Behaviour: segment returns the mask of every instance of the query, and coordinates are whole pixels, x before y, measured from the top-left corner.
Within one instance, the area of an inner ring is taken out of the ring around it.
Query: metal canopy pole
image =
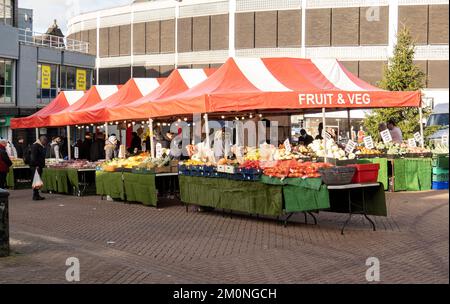
[[[206,141],[206,143],[208,148],[210,148],[209,130],[209,128],[208,114],[206,114],[206,112],[204,116],[205,124]]]
[[[424,148],[424,135],[423,122],[422,124],[423,116],[422,107],[420,104],[419,109],[419,118],[421,139],[421,147]]]
[[[35,129],[36,141],[39,139],[39,129],[37,128]]]
[[[348,136],[350,140],[352,138],[351,129],[351,123],[350,114],[350,110],[351,109],[347,108],[347,116],[348,132],[349,136]]]
[[[150,118],[149,121],[149,125],[150,143],[150,148],[151,154],[150,154],[152,158],[155,158],[155,150],[153,138],[153,119]]]
[[[104,126],[105,128],[105,138],[106,140],[109,136],[108,131],[108,124],[106,121]]]
[[[325,152],[324,162],[327,162],[327,145],[326,128],[326,123],[325,112],[325,108],[322,108],[322,122],[323,128],[322,133],[324,134],[321,134],[323,138],[324,142],[324,154]]]
[[[67,126],[67,142],[68,154],[68,158],[70,161],[72,157],[71,148],[71,133],[70,126]]]

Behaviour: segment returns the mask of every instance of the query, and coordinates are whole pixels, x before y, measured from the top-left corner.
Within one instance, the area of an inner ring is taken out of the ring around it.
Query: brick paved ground
[[[72,256],[79,258],[81,266],[81,283],[365,283],[366,259],[372,256],[379,258],[381,265],[381,283],[449,283],[449,218],[448,191],[436,191],[408,193],[387,193],[389,217],[376,219],[378,231],[372,232],[366,222],[356,217],[349,226],[344,236],[340,236],[340,227],[344,219],[343,215],[320,212],[318,226],[302,224],[303,215],[294,216],[295,223],[286,228],[271,219],[257,219],[244,216],[222,217],[221,213],[201,212],[186,213],[184,207],[178,204],[164,203],[160,209],[116,202],[103,201],[94,196],[81,198],[46,194],[47,200],[39,202],[30,201],[30,190],[11,191],[10,206],[10,216],[12,256],[0,259],[0,283],[65,283],[65,260]]]

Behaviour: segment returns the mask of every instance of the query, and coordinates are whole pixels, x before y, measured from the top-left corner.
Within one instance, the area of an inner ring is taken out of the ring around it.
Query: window
[[[13,20],[14,4],[13,0],[0,0],[0,24],[14,25],[13,24]]]
[[[77,70],[85,70],[86,72],[86,90],[90,89],[92,82],[92,70],[88,69],[82,69],[74,67],[66,66],[61,66],[60,69],[60,86],[61,90],[76,90],[77,87],[76,82]]]
[[[8,103],[12,103],[13,101],[13,61],[11,60],[1,59],[0,57],[0,104]]]
[[[57,77],[58,73],[58,66],[50,64],[38,64],[37,87],[37,97],[41,103],[46,103],[47,101],[41,99],[52,99],[56,97],[58,92],[58,81]]]

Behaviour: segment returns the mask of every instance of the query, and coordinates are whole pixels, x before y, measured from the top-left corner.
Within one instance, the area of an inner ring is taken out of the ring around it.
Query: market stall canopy
[[[65,126],[70,124],[70,118],[68,114],[86,109],[91,107],[108,98],[112,95],[118,92],[121,86],[119,85],[96,85],[91,87],[86,93],[83,97],[73,104],[61,111],[50,116],[48,126],[52,127],[59,126]]]
[[[44,127],[48,126],[49,120],[50,115],[57,113],[65,109],[76,102],[84,96],[85,92],[83,91],[63,91],[58,94],[56,98],[51,101],[48,105],[39,111],[27,117],[21,118],[13,118],[11,121],[11,129],[30,128],[35,128]]]
[[[142,119],[149,118],[146,116],[148,106],[147,104],[159,99],[167,98],[173,96],[190,89],[204,81],[218,69],[210,68],[208,69],[175,69],[164,82],[161,86],[149,94],[130,103],[125,106],[123,106],[108,108],[109,121],[132,119]]]
[[[343,109],[390,107],[419,107],[421,99],[420,91],[408,92],[397,92],[385,91],[375,87],[354,76],[340,63],[335,59],[268,58],[230,58],[217,71],[200,84],[184,92],[169,98],[160,99],[147,105],[146,110],[146,117],[161,117],[186,114],[262,110],[287,110],[305,112],[320,108]]]
[[[108,121],[108,114],[107,109],[114,107],[122,107],[150,93],[160,86],[166,79],[148,78],[133,78],[128,81],[115,93],[104,100],[89,107],[73,112],[67,114],[67,125],[71,125],[93,123],[99,123]]]

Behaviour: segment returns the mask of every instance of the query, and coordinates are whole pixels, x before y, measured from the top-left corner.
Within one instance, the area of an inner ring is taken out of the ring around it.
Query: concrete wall
[[[0,57],[6,58],[17,59],[19,55],[18,30],[10,26],[0,24]]]
[[[37,76],[37,69],[38,55],[37,48],[33,46],[20,45],[20,58],[17,62],[16,72],[18,76],[17,78],[17,96],[17,106],[21,108],[36,108],[36,94],[37,90],[36,86]]]

